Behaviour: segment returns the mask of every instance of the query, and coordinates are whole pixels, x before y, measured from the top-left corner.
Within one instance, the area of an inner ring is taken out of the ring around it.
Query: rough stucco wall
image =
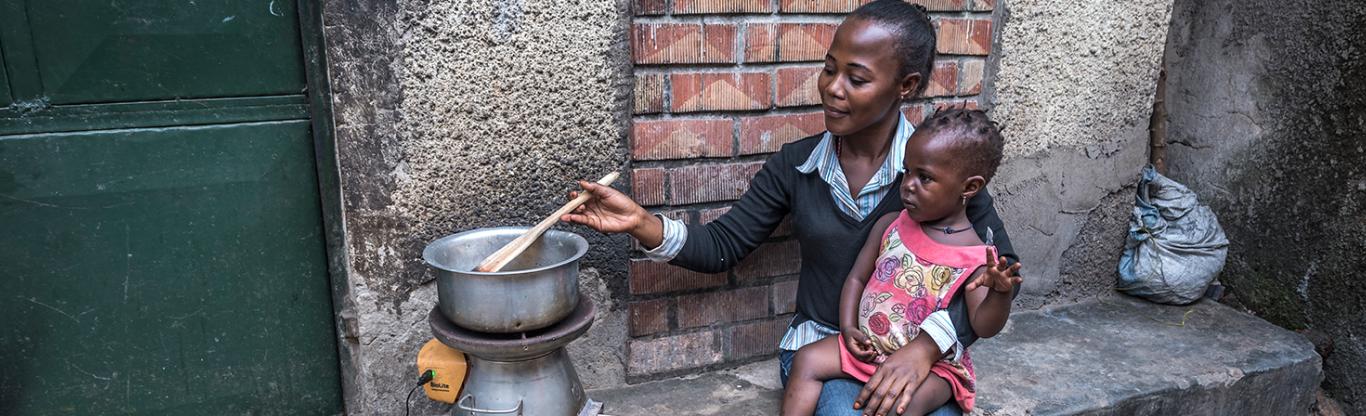
[[[1323,389],[1344,404],[1348,414],[1366,414],[1366,323],[1361,317],[1366,307],[1366,290],[1360,283],[1362,253],[1366,251],[1366,83],[1366,33],[1366,11],[1353,1],[1204,1],[1182,0],[1177,3],[1168,53],[1169,164],[1171,177],[1189,185],[1214,209],[1231,242],[1228,262],[1220,278],[1230,290],[1235,302],[1281,327],[1319,331],[1331,339],[1332,351],[1325,353]]]
[[[402,97],[395,78],[398,48],[395,20],[398,10],[392,2],[369,1],[365,2],[325,2],[323,6],[324,38],[333,105],[334,134],[341,180],[344,226],[350,229],[384,229],[381,216],[366,216],[362,214],[382,211],[390,202],[388,196],[394,183],[392,176],[387,174],[398,161],[396,126],[398,119],[395,110]],[[357,233],[347,233],[346,253],[329,253],[332,261],[343,263],[348,276],[333,276],[335,310],[339,310],[338,325],[343,395],[347,410],[352,414],[365,414],[370,405],[366,397],[374,397],[378,393],[362,393],[363,383],[367,378],[362,366],[366,353],[359,341],[357,312],[359,308],[354,293],[363,292],[369,284],[360,277],[360,270],[351,260],[362,253],[350,253],[358,243]],[[351,279],[339,284],[334,281],[345,277]]]
[[[348,410],[350,414],[396,414],[416,375],[415,358],[419,347],[431,337],[424,318],[436,301],[434,275],[420,260],[425,243],[446,234],[487,226],[530,225],[562,204],[575,179],[594,179],[624,166],[630,84],[625,1],[476,0],[453,2],[330,2],[324,5],[348,243],[349,280],[343,302],[343,324]],[[582,264],[581,288],[598,303],[599,316],[588,336],[570,347],[581,376],[589,387],[620,384],[624,378],[621,364],[625,312],[611,300],[624,290],[627,243],[624,237],[607,238],[589,230],[568,227],[589,239],[592,248]],[[428,414],[445,408],[424,399],[414,399],[414,409]]]
[[[1171,0],[1149,0],[1100,4],[1086,1],[1019,0],[1004,2],[1004,22],[996,38],[1001,52],[989,92],[993,118],[1005,127],[1007,157],[991,188],[1024,267],[1025,282],[1018,302],[1022,307],[1031,308],[1109,294],[1113,283],[1136,178],[1147,159],[1147,128],[1171,11]]]

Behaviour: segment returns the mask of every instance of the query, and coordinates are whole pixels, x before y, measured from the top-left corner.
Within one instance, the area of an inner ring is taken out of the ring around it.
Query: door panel
[[[297,94],[303,91],[305,81],[295,0],[234,1],[230,0],[123,0],[101,1],[79,0],[29,0],[24,2],[34,53],[45,97],[53,104]]]
[[[0,401],[0,414],[335,414],[341,411],[338,368],[311,131],[308,119],[276,122],[11,136],[0,137],[0,313],[12,320],[0,326]]]
[[[0,45],[0,107],[4,107],[10,105],[13,101],[10,90],[8,77],[5,67],[5,60],[3,54],[3,45]]]

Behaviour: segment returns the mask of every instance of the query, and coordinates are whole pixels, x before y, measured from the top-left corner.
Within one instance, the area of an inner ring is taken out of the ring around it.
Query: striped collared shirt
[[[862,220],[873,211],[888,193],[888,189],[895,187],[894,181],[897,175],[902,172],[905,146],[914,129],[904,116],[901,116],[891,141],[889,150],[880,168],[861,189],[857,195],[851,195],[848,182],[839,161],[835,148],[835,137],[827,131],[805,162],[796,169],[804,174],[809,174],[816,170],[825,182],[830,185],[831,196],[843,213],[857,220]]]

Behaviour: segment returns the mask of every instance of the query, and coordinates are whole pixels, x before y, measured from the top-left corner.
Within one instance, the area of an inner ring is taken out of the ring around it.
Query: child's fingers
[[[996,256],[994,255],[992,247],[988,246],[985,250],[986,252],[986,263],[985,263],[988,268],[995,268],[997,263],[996,262]]]
[[[852,352],[856,358],[863,362],[870,362],[875,355],[875,353],[869,349],[859,349]]]

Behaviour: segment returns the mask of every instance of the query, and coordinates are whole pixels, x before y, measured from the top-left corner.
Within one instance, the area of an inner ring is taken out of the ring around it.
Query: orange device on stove
[[[419,374],[429,370],[434,372],[432,380],[423,387],[426,394],[430,399],[447,403],[455,403],[465,379],[468,367],[463,353],[447,346],[436,339],[431,339],[420,349],[417,359],[417,365]]]

